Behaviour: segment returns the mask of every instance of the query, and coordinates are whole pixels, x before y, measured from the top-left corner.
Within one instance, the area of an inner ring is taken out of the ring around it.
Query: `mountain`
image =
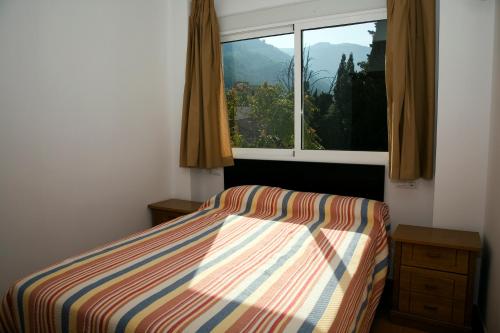
[[[292,48],[280,48],[280,50],[291,57],[295,56],[294,55],[295,50]]]
[[[277,48],[258,39],[253,39],[223,44],[223,56],[225,83],[226,88],[231,87],[237,82],[247,82],[252,85],[261,84],[264,82],[273,83],[277,83],[280,72],[287,66],[291,59],[291,57]]]
[[[309,49],[311,60],[311,66],[313,70],[326,70],[332,73],[336,73],[339,64],[343,53],[348,57],[350,53],[353,53],[354,62],[356,66],[356,70],[359,70],[358,62],[366,61],[367,57],[372,48],[356,44],[346,43],[337,44],[323,43],[318,43],[306,48],[306,53]]]
[[[346,43],[337,44],[323,43],[318,43],[306,48],[305,53],[309,52],[310,60],[310,67],[312,71],[320,71],[318,77],[326,77],[328,78],[317,82],[315,87],[320,91],[324,91],[328,90],[331,81],[331,77],[334,77],[336,73],[343,53],[348,57],[350,53],[352,53],[356,71],[360,70],[358,63],[367,60],[367,57],[372,48],[356,44]]]
[[[293,49],[280,49],[257,39],[253,39],[223,44],[223,56],[225,83],[226,88],[232,87],[237,82],[247,82],[252,85],[262,84],[264,81],[273,84],[278,82],[278,78],[288,65],[293,56]],[[338,68],[343,53],[348,57],[352,52],[357,71],[359,68],[358,63],[366,60],[371,48],[366,46],[348,43],[337,44],[323,43],[318,43],[306,48],[306,52],[309,52],[311,70],[316,71],[320,71],[318,77],[322,76],[326,78],[317,82],[315,87],[320,91],[324,91],[328,90],[331,80],[330,78],[334,76]]]

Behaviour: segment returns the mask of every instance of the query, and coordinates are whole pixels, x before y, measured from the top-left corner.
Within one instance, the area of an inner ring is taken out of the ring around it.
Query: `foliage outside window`
[[[223,44],[224,78],[232,145],[237,148],[263,148],[313,150],[378,151],[387,151],[386,95],[385,88],[385,56],[386,20],[380,20],[346,25],[300,30],[301,45],[294,45],[294,33],[288,34],[227,42]],[[294,124],[294,113],[298,111],[294,96],[299,92],[301,96],[301,125],[299,134]],[[302,66],[299,71],[294,70],[296,48],[300,48]],[[300,75],[301,90],[295,88],[295,75]],[[296,147],[295,135],[300,137],[300,147]]]
[[[270,37],[265,40],[261,38],[231,42],[223,44],[223,55],[225,90],[228,107],[228,114],[233,147],[248,148],[293,148],[294,144],[294,113],[293,56],[269,43],[279,39],[287,42],[293,53],[293,33],[280,36]]]

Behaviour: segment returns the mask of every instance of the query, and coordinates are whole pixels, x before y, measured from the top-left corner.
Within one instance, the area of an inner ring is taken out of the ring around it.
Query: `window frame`
[[[302,75],[302,42],[303,30],[315,29],[368,22],[387,19],[387,10],[383,8],[374,10],[350,13],[284,23],[262,27],[221,32],[221,43],[294,33],[294,39],[294,149],[254,148],[232,148],[234,158],[241,159],[252,159],[318,162],[387,165],[389,156],[389,152],[338,150],[302,150],[303,126],[303,98]]]

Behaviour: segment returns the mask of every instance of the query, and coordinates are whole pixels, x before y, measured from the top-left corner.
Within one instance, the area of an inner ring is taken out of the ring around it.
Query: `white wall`
[[[485,249],[484,275],[481,279],[485,282],[484,286],[483,299],[481,304],[487,306],[483,310],[486,317],[486,324],[489,333],[500,332],[500,321],[497,315],[500,302],[500,190],[500,84],[500,1],[497,1],[495,11],[496,20],[494,51],[494,61],[492,93],[493,94],[490,124],[490,140],[489,161],[488,184],[486,214],[486,220],[484,229]]]
[[[494,26],[494,8],[495,0],[476,1],[464,0],[440,0],[440,11],[439,75],[437,129],[436,164],[433,225],[437,227],[452,228],[482,232],[485,215],[486,186],[489,133],[489,117],[491,109],[492,49]]]
[[[53,0],[49,1],[0,1],[0,260],[0,294],[17,278],[56,261],[147,227],[150,223],[146,204],[171,195],[166,178],[172,148],[164,133],[168,132],[165,94],[167,49],[166,22],[167,9],[164,0],[139,1],[129,0],[92,0],[80,1]]]
[[[191,199],[191,178],[189,169],[179,167],[180,143],[180,139],[182,112],[187,46],[188,22],[188,18],[190,10],[190,1],[182,0],[166,0],[167,4],[167,37],[165,41],[167,46],[167,89],[165,90],[167,98],[168,124],[166,142],[169,148],[168,165],[168,174],[165,175],[169,187],[175,195],[176,198],[185,199]]]

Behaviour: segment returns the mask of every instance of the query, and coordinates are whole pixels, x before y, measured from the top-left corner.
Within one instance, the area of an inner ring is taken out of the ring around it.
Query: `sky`
[[[332,44],[349,43],[357,44],[369,47],[372,41],[372,37],[368,32],[368,30],[375,30],[375,23],[371,22],[372,23],[365,23],[353,25],[318,29],[312,30],[304,30],[303,35],[303,43],[305,47],[310,46],[322,42],[327,42]],[[294,38],[292,33],[285,35],[261,38],[263,40],[268,44],[270,44],[278,48],[294,48]]]

